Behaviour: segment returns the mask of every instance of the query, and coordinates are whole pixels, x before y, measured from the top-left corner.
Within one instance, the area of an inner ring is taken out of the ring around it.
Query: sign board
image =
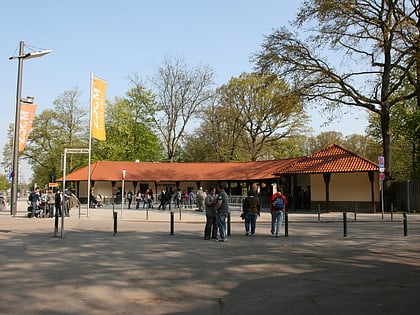
[[[383,156],[379,156],[381,157],[378,157],[378,160],[379,168],[384,168],[385,166],[385,160]]]
[[[58,183],[49,183],[48,185],[50,188],[57,187],[58,187]]]
[[[89,153],[89,149],[85,148],[65,148],[65,153],[76,153],[74,154],[83,153]]]
[[[379,173],[379,180],[381,180],[381,181],[385,180],[385,173]]]

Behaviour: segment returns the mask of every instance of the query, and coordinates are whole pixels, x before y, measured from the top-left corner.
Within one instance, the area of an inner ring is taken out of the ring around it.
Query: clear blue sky
[[[0,5],[1,52],[0,59],[0,93],[2,113],[0,117],[0,150],[6,142],[8,124],[14,122],[17,70],[17,60],[7,60],[11,56],[18,54],[19,41],[23,40],[27,46],[54,50],[51,54],[24,62],[22,97],[33,96],[38,105],[37,114],[47,108],[52,108],[52,101],[65,91],[77,88],[82,92],[80,100],[88,108],[91,71],[107,82],[107,98],[112,99],[116,96],[123,96],[130,87],[128,76],[135,73],[142,77],[153,75],[157,64],[166,56],[184,57],[188,65],[207,64],[216,72],[216,84],[220,85],[244,72],[250,72],[253,66],[249,61],[250,55],[260,49],[264,35],[268,35],[276,28],[288,25],[294,17],[301,2],[297,0],[126,0],[113,1],[87,0],[60,1],[55,0],[22,1],[2,1]],[[326,127],[320,127],[325,120],[317,111],[311,111],[314,133],[332,130],[341,132],[345,135],[356,133],[363,134],[367,119],[356,116],[367,116],[362,112],[354,111],[344,117],[341,121]]]

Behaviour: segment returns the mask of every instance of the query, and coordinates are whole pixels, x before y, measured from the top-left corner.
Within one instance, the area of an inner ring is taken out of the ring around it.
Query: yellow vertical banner
[[[92,88],[91,95],[91,136],[96,139],[101,140],[106,140],[105,125],[105,110],[106,88],[106,82],[97,78],[93,78]]]
[[[26,145],[26,143],[29,137],[30,132],[32,128],[33,121],[35,117],[36,105],[27,103],[22,103],[20,106],[20,121],[18,142],[19,146],[18,148],[19,152],[23,151]]]

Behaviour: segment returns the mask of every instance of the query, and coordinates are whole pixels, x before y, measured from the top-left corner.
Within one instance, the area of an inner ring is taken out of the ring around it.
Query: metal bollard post
[[[405,211],[403,214],[403,222],[404,232],[404,236],[407,236],[408,235],[407,226],[407,214]]]
[[[343,223],[344,237],[347,237],[347,214],[345,211],[343,214]]]
[[[172,211],[170,211],[170,235],[174,235],[174,212]]]
[[[288,237],[289,233],[288,232],[288,212],[285,211],[285,237]]]
[[[113,214],[114,231],[113,235],[115,236],[117,233],[117,221],[118,213],[114,211]]]
[[[321,220],[320,215],[320,204],[318,204],[318,221],[320,221]]]
[[[231,218],[230,213],[228,213],[227,218],[227,236],[231,236]]]
[[[58,211],[56,210],[54,222],[54,237],[57,237],[58,229],[58,221],[59,219],[58,215]]]
[[[393,203],[391,203],[391,222],[393,219]]]

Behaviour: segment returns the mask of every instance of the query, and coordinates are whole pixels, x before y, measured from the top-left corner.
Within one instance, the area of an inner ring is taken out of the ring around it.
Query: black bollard
[[[174,235],[174,212],[172,211],[170,211],[170,235]]]
[[[228,213],[227,218],[227,236],[231,236],[231,218],[230,213]]]
[[[320,205],[318,205],[318,220],[319,222],[321,220],[320,211],[321,213],[320,209]]]
[[[288,212],[285,212],[285,237],[288,237],[289,233],[288,232]]]
[[[114,234],[112,235],[116,235],[117,233],[117,217],[118,213],[114,211],[113,213],[113,217],[114,221],[113,220],[114,224]]]
[[[343,225],[344,233],[344,237],[347,237],[347,214],[345,211],[343,214]]]
[[[403,213],[403,222],[404,232],[404,236],[407,236],[408,235],[407,226],[407,213]]]
[[[58,223],[59,219],[58,215],[58,211],[57,210],[55,214],[54,225],[54,237],[57,237],[58,231]]]
[[[391,220],[393,220],[393,203],[391,203]]]

